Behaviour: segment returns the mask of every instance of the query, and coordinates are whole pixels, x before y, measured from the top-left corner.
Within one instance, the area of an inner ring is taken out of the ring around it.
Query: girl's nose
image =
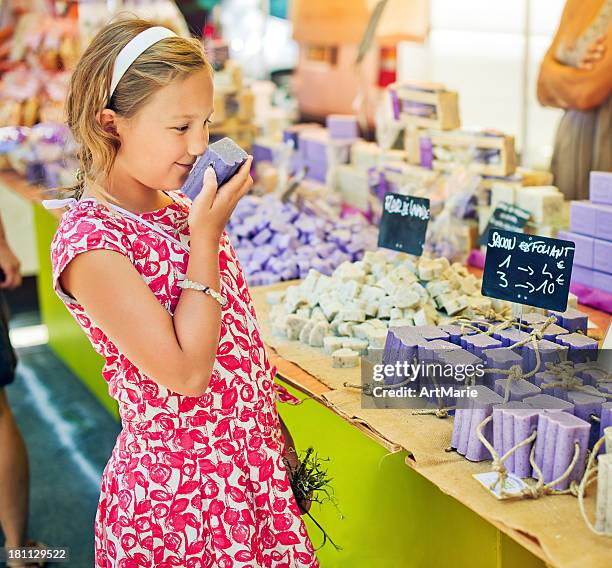
[[[206,150],[208,146],[208,128],[204,128],[196,132],[195,129],[188,141],[188,153],[193,156],[198,156],[203,154]]]

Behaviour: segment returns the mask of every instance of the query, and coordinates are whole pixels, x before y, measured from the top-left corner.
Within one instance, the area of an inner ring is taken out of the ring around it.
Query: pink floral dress
[[[179,281],[185,277],[189,253],[146,226],[92,200],[80,200],[64,214],[51,246],[54,289],[105,361],[103,372],[110,394],[118,403],[123,427],[102,477],[101,493],[95,521],[95,556],[97,568],[172,567],[200,568],[313,567],[319,566],[290,486],[282,455],[284,447],[275,405],[274,372],[269,363],[243,273],[226,234],[221,237],[219,259],[222,293],[229,303],[223,309],[219,347],[209,387],[202,397],[189,397],[175,393],[144,375],[125,357],[76,301],[62,291],[58,280],[63,269],[77,254],[97,248],[119,252],[130,260],[160,302],[172,315],[180,298]],[[189,230],[187,222],[190,200],[176,191],[173,204],[139,216],[188,246]]]

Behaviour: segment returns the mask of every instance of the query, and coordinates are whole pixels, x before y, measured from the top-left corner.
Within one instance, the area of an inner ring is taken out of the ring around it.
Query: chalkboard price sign
[[[481,235],[479,241],[479,245],[487,245],[489,230],[493,227],[510,231],[522,232],[530,216],[529,211],[505,202],[500,202],[494,211],[485,229]]]
[[[384,248],[400,251],[418,256],[422,255],[430,213],[430,199],[410,196],[389,192],[385,196],[383,202],[383,212],[380,224],[378,246]]]
[[[486,296],[557,311],[566,311],[575,248],[575,244],[570,241],[524,234],[493,228],[489,231],[482,287],[482,294]]]

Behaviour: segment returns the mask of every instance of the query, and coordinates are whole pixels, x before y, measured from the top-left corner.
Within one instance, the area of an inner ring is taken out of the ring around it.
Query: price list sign
[[[383,205],[383,212],[380,224],[378,246],[384,248],[400,251],[418,256],[422,256],[430,214],[430,199],[410,196],[389,192],[385,194]]]
[[[524,234],[492,228],[488,235],[486,256],[482,287],[483,295],[508,301],[558,311],[566,311],[575,248],[575,244],[570,241]]]

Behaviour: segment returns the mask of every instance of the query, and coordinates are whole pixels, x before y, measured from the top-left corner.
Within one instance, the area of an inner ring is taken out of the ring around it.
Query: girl
[[[213,169],[207,169],[202,190],[192,203],[179,191],[196,159],[206,150],[213,97],[211,70],[196,39],[184,39],[142,20],[123,20],[106,26],[92,41],[74,71],[67,99],[67,122],[80,146],[82,182],[51,243],[54,289],[105,360],[103,371],[111,395],[118,401],[123,428],[103,475],[100,500],[95,522],[95,555],[97,567],[312,567],[318,564],[290,486],[283,458],[285,448],[273,395],[273,377],[243,274],[223,228],[238,201],[251,188],[250,160],[218,191]]]

